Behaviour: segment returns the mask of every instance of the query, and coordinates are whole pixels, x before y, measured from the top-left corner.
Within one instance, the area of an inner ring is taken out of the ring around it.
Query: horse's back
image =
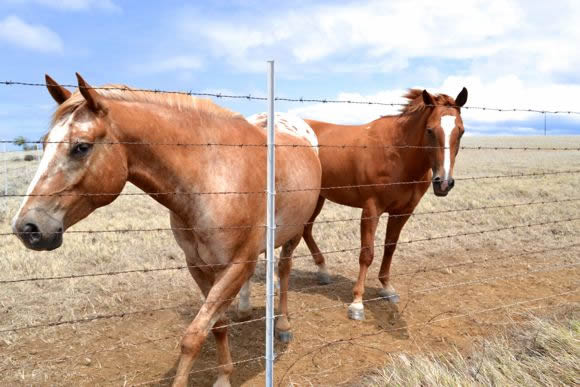
[[[299,118],[290,114],[276,113],[275,117],[276,143],[276,188],[278,192],[276,199],[276,223],[284,226],[278,228],[276,238],[277,245],[281,244],[290,238],[300,233],[304,223],[308,221],[314,210],[319,194],[321,179],[321,168],[318,156],[318,143],[315,133],[306,122]],[[265,130],[267,123],[267,116],[264,113],[248,117],[248,121]]]

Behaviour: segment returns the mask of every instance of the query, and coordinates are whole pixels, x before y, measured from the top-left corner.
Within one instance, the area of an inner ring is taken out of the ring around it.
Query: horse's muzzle
[[[13,225],[13,231],[26,247],[33,250],[42,251],[48,251],[56,249],[62,245],[63,237],[63,224],[49,215],[44,211],[39,209],[32,209],[15,221]]]
[[[442,179],[441,177],[437,176],[433,178],[432,182],[435,195],[438,196],[442,197],[446,196],[449,192],[454,186],[454,180],[451,176],[449,179]]]

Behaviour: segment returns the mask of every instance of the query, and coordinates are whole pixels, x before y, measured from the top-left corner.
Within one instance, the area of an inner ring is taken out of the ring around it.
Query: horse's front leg
[[[372,262],[374,257],[374,246],[375,234],[380,214],[373,202],[363,207],[361,223],[361,249],[359,259],[359,265],[360,265],[358,278],[353,290],[353,301],[348,308],[348,317],[355,320],[364,320],[364,307],[363,300],[365,283],[368,269]]]
[[[399,302],[399,297],[394,288],[390,283],[390,269],[393,255],[402,229],[406,223],[410,216],[407,212],[405,215],[390,214],[388,221],[385,240],[384,254],[379,273],[379,280],[382,284],[382,288],[379,292],[379,296],[383,297],[390,302],[395,303]]]
[[[204,303],[193,321],[188,327],[181,342],[181,354],[173,385],[181,387],[187,386],[189,373],[198,354],[210,330],[215,326],[214,333],[217,341],[218,357],[220,364],[220,374],[216,385],[229,386],[229,376],[233,370],[227,337],[227,327],[223,315],[231,302],[245,282],[250,279],[256,263],[240,264],[233,262],[228,267],[218,274],[217,278],[209,292]],[[249,258],[245,257],[239,261],[249,261],[256,257]]]

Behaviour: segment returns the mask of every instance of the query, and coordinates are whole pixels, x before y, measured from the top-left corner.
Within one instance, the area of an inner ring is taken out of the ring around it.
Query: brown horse
[[[409,101],[399,115],[382,117],[367,124],[356,126],[337,125],[311,120],[305,120],[315,131],[320,145],[319,154],[323,172],[321,194],[316,209],[310,222],[314,222],[327,199],[337,203],[362,209],[360,267],[358,278],[353,290],[354,299],[348,310],[349,318],[364,319],[363,294],[367,271],[373,260],[375,233],[380,216],[385,212],[389,213],[383,260],[380,268],[379,279],[382,285],[379,295],[393,302],[398,302],[398,296],[389,281],[390,266],[400,232],[432,181],[434,192],[437,196],[446,196],[454,186],[453,171],[455,160],[464,128],[459,109],[467,102],[467,91],[464,87],[455,100],[447,95],[432,95],[424,90],[411,89],[405,96]],[[309,223],[305,228],[304,238],[319,269],[318,278],[321,284],[329,283],[330,279],[325,266],[325,260],[312,235],[313,224]],[[345,186],[355,186],[352,188],[335,188]],[[415,181],[419,183],[397,184]]]
[[[170,210],[171,224],[176,241],[183,250],[192,276],[205,296],[204,303],[186,331],[181,343],[181,355],[173,385],[185,386],[192,366],[210,330],[216,338],[218,360],[220,367],[216,385],[228,385],[233,366],[229,349],[225,311],[242,286],[253,274],[257,257],[265,249],[265,218],[266,198],[264,194],[266,182],[266,146],[243,147],[244,144],[266,144],[266,131],[249,123],[240,115],[219,107],[210,101],[181,95],[153,94],[133,90],[93,89],[77,74],[80,90],[73,94],[46,76],[49,92],[60,105],[53,116],[51,129],[46,138],[44,155],[24,201],[13,221],[13,229],[26,247],[36,250],[54,250],[62,244],[63,232],[99,207],[109,204],[119,195],[128,180]],[[304,225],[313,213],[319,193],[321,170],[317,154],[308,141],[285,132],[278,132],[275,139],[278,144],[305,144],[302,149],[278,148],[276,158],[276,183],[284,188],[315,187],[314,191],[298,191],[278,196],[276,202],[276,221],[281,223],[298,225],[281,228],[276,235],[276,246],[283,246],[282,257],[289,258],[302,236]],[[281,285],[280,314],[276,327],[279,332],[288,333],[287,290],[291,259],[280,259],[279,269]],[[243,146],[177,146],[183,144],[226,144]],[[225,191],[234,192],[254,192],[258,194],[200,194]]]

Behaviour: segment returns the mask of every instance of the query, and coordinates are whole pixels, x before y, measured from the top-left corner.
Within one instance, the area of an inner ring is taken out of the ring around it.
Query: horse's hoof
[[[319,284],[322,285],[327,285],[331,283],[331,279],[329,273],[319,272],[317,274],[317,279]]]
[[[215,383],[214,382],[213,387],[231,387],[230,381],[229,380],[229,376],[223,375],[224,376],[219,376]]]
[[[384,299],[384,300],[394,304],[399,303],[400,299],[399,295],[395,292],[386,289],[382,289],[380,290],[379,291],[379,296]]]
[[[348,317],[349,319],[361,321],[365,319],[364,310],[364,308],[359,307],[355,307],[349,306],[348,311]]]
[[[284,343],[288,343],[292,340],[293,336],[291,331],[277,331],[277,336],[280,341]]]
[[[250,320],[252,317],[252,311],[250,308],[249,310],[243,311],[239,311],[239,310],[235,313],[234,320],[237,322],[242,322]]]

